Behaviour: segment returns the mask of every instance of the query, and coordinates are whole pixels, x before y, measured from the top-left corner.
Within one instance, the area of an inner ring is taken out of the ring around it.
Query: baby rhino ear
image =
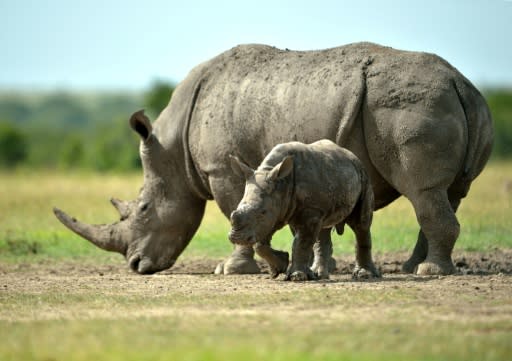
[[[246,180],[250,178],[254,173],[254,170],[247,165],[238,158],[235,156],[231,155],[229,156],[230,160],[231,166],[233,170],[237,175],[241,177],[243,176]]]
[[[293,161],[293,156],[286,156],[283,161],[278,164],[270,171],[269,175],[269,179],[273,181],[285,178],[286,177],[292,172],[294,164]]]

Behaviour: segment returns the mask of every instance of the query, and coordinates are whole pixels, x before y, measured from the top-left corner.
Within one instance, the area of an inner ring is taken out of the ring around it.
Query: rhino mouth
[[[135,272],[139,274],[146,275],[153,274],[172,267],[176,260],[174,259],[170,260],[167,267],[156,267],[150,259],[146,257],[139,255],[134,255],[128,259],[128,263],[130,268]]]
[[[249,232],[245,229],[238,229],[232,228],[228,235],[228,237],[231,242],[235,244],[247,246],[251,246],[255,244],[256,242],[256,238],[253,232]]]

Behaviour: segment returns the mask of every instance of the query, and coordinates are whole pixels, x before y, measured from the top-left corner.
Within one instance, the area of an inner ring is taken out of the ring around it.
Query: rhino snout
[[[128,262],[131,269],[135,272],[141,274],[151,274],[173,266],[176,260],[171,260],[167,267],[157,267],[157,265],[152,262],[150,258],[139,255],[134,255],[129,258]]]

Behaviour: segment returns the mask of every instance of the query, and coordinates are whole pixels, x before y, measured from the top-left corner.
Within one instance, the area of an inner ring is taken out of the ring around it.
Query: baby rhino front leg
[[[280,273],[285,273],[288,267],[289,261],[289,256],[288,252],[280,251],[272,249],[269,244],[259,242],[254,245],[254,248],[257,254],[266,261],[270,269],[270,274],[272,278],[276,278]]]
[[[318,279],[309,266],[309,262],[314,242],[318,238],[320,227],[319,217],[314,210],[304,211],[292,226],[294,230],[294,238],[292,248],[292,260],[287,272],[286,280],[295,281],[304,281]]]

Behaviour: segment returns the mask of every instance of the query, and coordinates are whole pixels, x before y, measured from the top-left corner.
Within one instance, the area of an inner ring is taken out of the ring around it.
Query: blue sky
[[[334,1],[324,0],[295,1],[262,0],[250,2],[238,1],[217,1],[109,0],[68,1],[60,0],[35,1],[23,0],[0,0],[0,89],[38,90],[43,89],[81,89],[137,90],[146,88],[155,78],[180,82],[192,67],[240,43],[263,43],[283,48],[303,50],[331,47],[358,41],[370,41],[402,49],[434,52],[446,59],[479,86],[512,86],[512,0],[395,0]]]

